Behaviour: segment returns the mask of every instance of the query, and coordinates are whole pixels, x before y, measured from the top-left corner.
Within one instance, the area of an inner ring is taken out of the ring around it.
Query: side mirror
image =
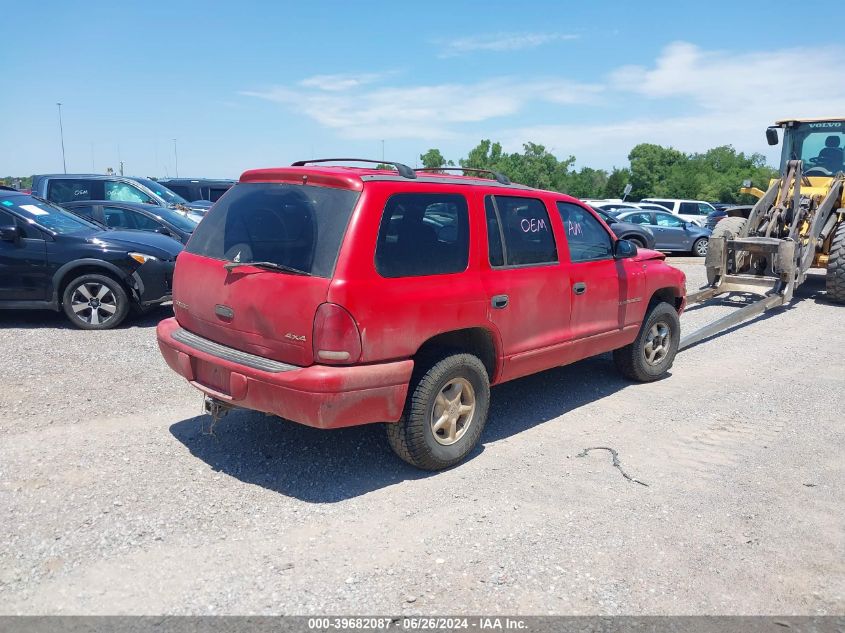
[[[154,230],[157,233],[166,236],[172,236],[172,235],[171,231],[167,228],[163,226],[162,226]]]
[[[619,239],[614,243],[613,250],[614,259],[621,259],[630,258],[636,256],[638,252],[637,246],[631,241],[623,239]]]
[[[21,237],[21,232],[19,227],[15,226],[2,226],[0,229],[0,241],[13,242],[17,242]]]
[[[766,128],[766,137],[767,143],[771,146],[778,145],[778,139],[777,128],[773,127]]]

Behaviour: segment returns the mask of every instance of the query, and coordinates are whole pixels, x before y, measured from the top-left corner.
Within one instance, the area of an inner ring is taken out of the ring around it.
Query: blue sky
[[[5,28],[0,60],[10,90],[0,104],[0,176],[62,171],[56,103],[61,100],[68,172],[104,171],[124,160],[127,175],[175,176],[173,138],[177,139],[179,176],[236,177],[247,168],[282,165],[311,156],[381,157],[383,139],[386,158],[414,164],[426,149],[438,146],[448,158],[458,159],[483,138],[501,141],[512,152],[528,141],[544,144],[560,157],[575,155],[579,164],[605,168],[627,164],[626,155],[637,142],[655,142],[693,152],[729,142],[742,151],[770,153],[762,130],[776,118],[799,116],[845,116],[845,45],[814,11],[812,37],[785,17],[797,9],[787,2],[485,2],[189,2],[148,0],[144,3],[98,2],[46,2],[15,5],[15,28]]]

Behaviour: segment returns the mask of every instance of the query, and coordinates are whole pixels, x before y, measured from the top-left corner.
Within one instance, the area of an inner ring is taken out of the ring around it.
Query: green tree
[[[637,200],[647,197],[658,196],[670,196],[671,192],[666,185],[670,172],[675,165],[685,160],[685,155],[679,151],[671,148],[666,148],[655,144],[643,143],[634,147],[629,154],[632,190],[630,197]]]
[[[618,168],[614,167],[608,177],[603,191],[599,197],[606,198],[623,198],[625,186],[631,182],[631,171],[627,168]]]
[[[439,149],[430,149],[419,157],[424,168],[433,169],[442,167],[447,165],[446,159],[442,154]]]

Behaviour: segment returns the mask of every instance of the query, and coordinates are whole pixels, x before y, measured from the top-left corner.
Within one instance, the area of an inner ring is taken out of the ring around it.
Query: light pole
[[[177,142],[175,138],[173,140],[174,152],[175,162],[175,166],[176,178],[178,178],[178,159],[177,146]]]
[[[63,166],[64,172],[66,175],[67,171],[66,167],[65,150],[63,136],[63,130],[61,110],[62,103],[57,102],[58,109],[58,113],[60,129],[60,135],[62,152]]]

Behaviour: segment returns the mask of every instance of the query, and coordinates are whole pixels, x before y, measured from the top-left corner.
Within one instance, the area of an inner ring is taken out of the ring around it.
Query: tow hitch
[[[223,401],[206,395],[203,398],[203,412],[211,417],[211,424],[209,428],[209,433],[213,435],[213,430],[216,423],[222,418],[226,416],[232,408],[232,405]]]

